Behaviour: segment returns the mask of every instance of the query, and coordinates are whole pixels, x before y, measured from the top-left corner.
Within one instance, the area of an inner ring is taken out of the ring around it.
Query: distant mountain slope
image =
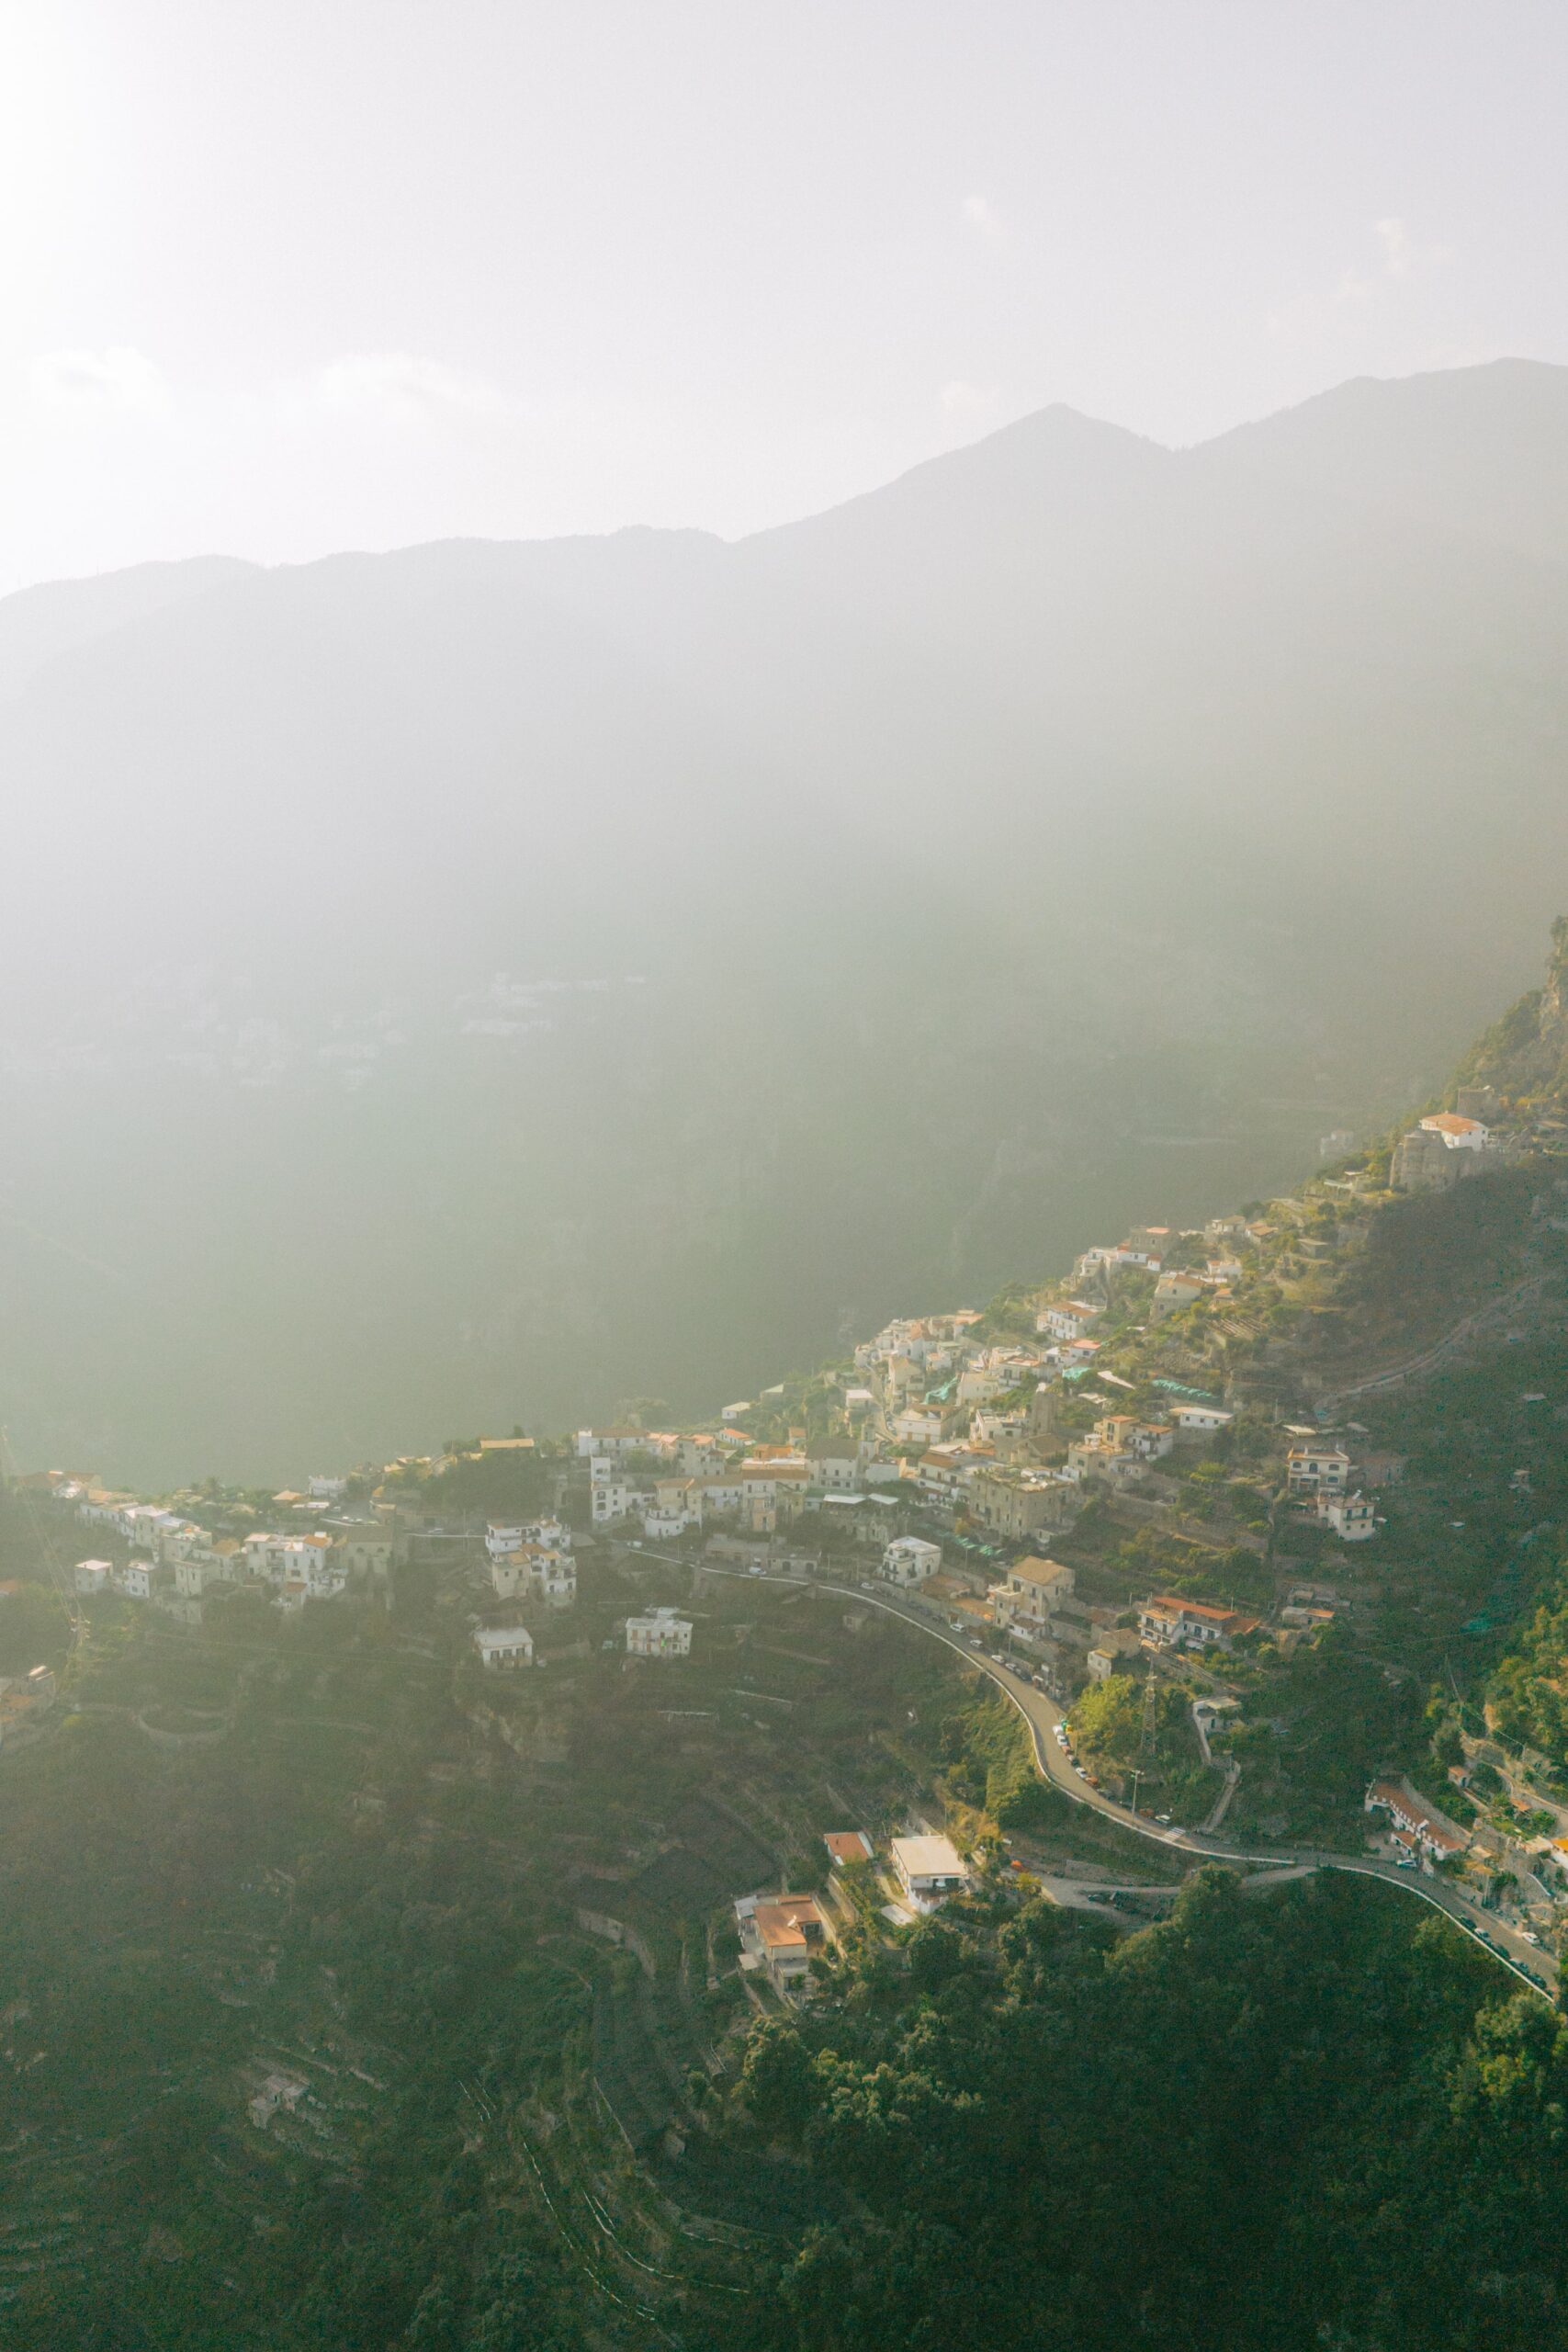
[[[51,658],[165,607],[200,596],[254,572],[256,567],[235,559],[213,556],[175,562],[148,563],[110,574],[36,585],[0,600],[0,698],[14,691]]]
[[[1184,1209],[1285,1178],[1329,1126],[1380,1122],[1525,975],[1566,872],[1568,371],[1513,364],[1342,390],[1194,450],[1173,452],[1056,408],[820,516],[730,546],[699,533],[643,531],[533,545],[459,542],[295,567],[160,567],[0,602],[0,753],[9,831],[0,871],[0,1057],[13,1112],[0,1151],[0,1404],[124,1467],[279,1458],[355,1381],[371,1328],[381,1385],[366,1444],[440,1423],[604,1410],[673,1365],[694,1408],[943,1283],[981,1295],[1013,1267],[1066,1249],[1117,1202]],[[101,1261],[132,1285],[124,1313],[85,1270]],[[321,1388],[290,1420],[303,1358]]]
[[[1468,537],[1554,562],[1568,560],[1568,395],[1564,369],[1531,360],[1504,359],[1478,368],[1424,375],[1392,384],[1363,377],[1296,407],[1228,434],[1191,455],[1201,464],[1229,469],[1240,464],[1287,487],[1290,495],[1304,502],[1327,496],[1371,515],[1399,516],[1437,534]]]

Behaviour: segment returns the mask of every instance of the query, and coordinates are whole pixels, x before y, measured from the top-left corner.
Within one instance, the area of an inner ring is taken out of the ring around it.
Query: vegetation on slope
[[[1495,1975],[1406,1904],[1332,1880],[1254,1900],[1210,1868],[1180,1895],[1173,1917],[1117,1944],[1107,1928],[1037,1902],[1014,1914],[977,1904],[918,1928],[897,1975],[873,1954],[848,1962],[814,2013],[754,2032],[730,2129],[739,2162],[753,2143],[781,2142],[843,2187],[853,2216],[815,2233],[783,2275],[777,2308],[756,2318],[753,2343],[846,2352],[1019,2345],[1305,2352],[1329,2342],[1349,2352],[1535,2352],[1563,2331],[1561,2202],[1568,2192],[1568,2030],[1536,2000],[1496,1998]]]

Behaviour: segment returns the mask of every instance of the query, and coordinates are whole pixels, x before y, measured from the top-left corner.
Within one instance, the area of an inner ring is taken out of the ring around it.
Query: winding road
[[[883,1611],[944,1645],[995,1682],[1013,1704],[1030,1729],[1037,1771],[1072,1802],[1094,1810],[1133,1834],[1203,1859],[1237,1862],[1255,1869],[1331,1870],[1379,1879],[1445,1913],[1528,1990],[1552,2001],[1559,1984],[1558,1962],[1543,1947],[1533,1947],[1495,1915],[1488,1914],[1443,1879],[1378,1859],[1299,1847],[1288,1853],[1232,1847],[1224,1839],[1178,1826],[1165,1827],[1089,1785],[1056,1741],[1054,1731],[1063,1708],[1022,1675],[944,1629],[898,1598],[815,1578],[733,1568],[651,1550],[647,1544],[637,1547],[640,1558],[661,1558],[704,1573],[810,1589]],[[1547,1982],[1544,1990],[1525,1973],[1532,1969]]]

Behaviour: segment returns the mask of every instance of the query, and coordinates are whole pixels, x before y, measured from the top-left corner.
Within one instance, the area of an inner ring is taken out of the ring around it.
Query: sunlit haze
[[[1361,372],[1393,376],[1507,355],[1568,359],[1568,297],[1550,223],[1568,216],[1568,153],[1560,132],[1568,22],[1553,6],[1120,0],[1120,5],[695,5],[494,6],[494,0],[14,0],[0,37],[0,181],[8,232],[0,262],[0,586],[216,549],[269,562],[457,535],[528,537],[653,522],[737,535],[824,507],[1030,410],[1058,400],[1169,444],[1190,443]]]

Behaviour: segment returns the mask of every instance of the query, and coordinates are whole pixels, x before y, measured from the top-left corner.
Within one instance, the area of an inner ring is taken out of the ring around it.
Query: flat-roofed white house
[[[473,1638],[483,1666],[488,1669],[511,1670],[534,1664],[534,1644],[530,1633],[523,1626],[482,1627],[476,1630]]]
[[[661,1607],[637,1617],[628,1617],[625,1625],[627,1656],[653,1657],[682,1657],[690,1655],[693,1632],[692,1623],[680,1618],[673,1608]]]
[[[75,1564],[73,1574],[74,1589],[80,1595],[92,1595],[103,1591],[112,1575],[112,1564],[100,1560],[88,1559]]]
[[[1036,1330],[1059,1340],[1069,1340],[1083,1337],[1100,1321],[1103,1310],[1088,1301],[1068,1300],[1051,1304],[1040,1309],[1036,1317]]]
[[[1179,1438],[1211,1435],[1230,1425],[1234,1419],[1233,1412],[1216,1406],[1184,1403],[1172,1406],[1170,1417]]]
[[[1368,1540],[1376,1534],[1378,1522],[1373,1504],[1359,1492],[1348,1494],[1326,1492],[1319,1495],[1317,1500],[1318,1516],[1342,1541],[1349,1543]]]
[[[941,1545],[915,1536],[899,1536],[887,1544],[883,1554],[882,1575],[887,1581],[905,1589],[917,1587],[940,1570],[942,1559]]]
[[[905,1896],[917,1911],[927,1913],[938,1908],[949,1895],[965,1891],[969,1883],[964,1864],[952,1842],[946,1837],[923,1835],[892,1839],[890,1852],[894,1869]]]

